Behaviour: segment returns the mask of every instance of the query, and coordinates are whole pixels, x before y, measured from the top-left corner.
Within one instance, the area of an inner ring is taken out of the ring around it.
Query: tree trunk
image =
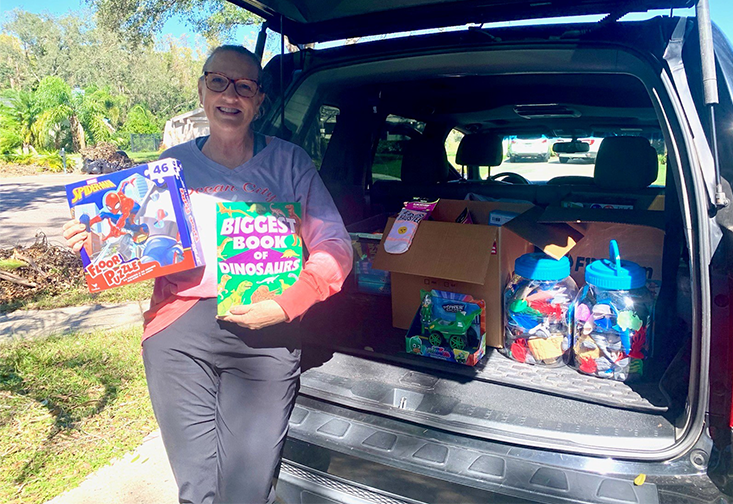
[[[39,155],[38,154],[37,150],[30,144],[24,143],[22,145],[22,151],[24,155],[31,153],[35,155]]]
[[[78,152],[86,147],[83,128],[77,116],[76,115],[72,115],[69,120],[70,122],[73,148],[75,152]]]

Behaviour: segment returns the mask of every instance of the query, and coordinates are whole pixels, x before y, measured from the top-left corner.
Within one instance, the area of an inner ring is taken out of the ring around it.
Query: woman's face
[[[260,91],[252,97],[246,98],[237,94],[232,83],[222,92],[214,92],[207,88],[204,79],[199,79],[198,86],[199,96],[210,124],[210,130],[212,135],[231,133],[244,134],[248,129],[264,99],[265,95]],[[238,79],[245,78],[258,81],[258,67],[250,58],[232,51],[222,51],[213,56],[206,71],[220,73],[232,79]]]

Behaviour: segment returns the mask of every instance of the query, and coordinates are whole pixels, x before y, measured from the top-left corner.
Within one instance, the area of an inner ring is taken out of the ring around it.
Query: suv
[[[695,20],[668,16],[630,22],[617,21],[630,10],[691,7],[693,0],[582,1],[326,2],[319,0],[236,0],[265,19],[267,28],[283,33],[300,50],[273,58],[264,71],[271,81],[269,110],[259,121],[261,131],[296,142],[310,152],[348,227],[353,228],[399,210],[410,197],[508,200],[563,210],[563,203],[579,194],[600,223],[626,222],[634,209],[653,220],[665,234],[653,253],[661,261],[652,354],[641,383],[624,383],[582,375],[566,367],[544,368],[512,362],[492,348],[475,368],[405,353],[405,330],[393,328],[390,297],[359,292],[354,285],[311,309],[303,319],[303,370],[300,393],[292,415],[277,489],[282,502],[463,502],[561,502],[634,503],[729,502],[731,466],[731,272],[733,218],[727,203],[733,171],[733,51],[722,33],[702,20],[700,38]],[[510,137],[587,138],[589,132],[603,140],[594,166],[566,163],[503,164],[502,140]],[[481,23],[579,14],[610,14],[597,23],[484,28]],[[425,32],[409,37],[384,37],[380,34],[470,24],[466,29]],[[461,138],[453,163],[447,140]],[[360,38],[359,43],[338,45],[317,43]],[[717,82],[704,75],[705,68],[717,70]],[[574,269],[593,259],[575,256]],[[265,48],[264,29],[257,48]]]
[[[523,159],[532,159],[547,162],[550,158],[550,146],[546,137],[534,137],[516,136],[508,140],[507,157],[510,162],[516,162]]]

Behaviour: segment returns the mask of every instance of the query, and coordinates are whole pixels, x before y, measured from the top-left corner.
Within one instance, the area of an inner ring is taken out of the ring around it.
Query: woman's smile
[[[226,114],[229,114],[234,115],[242,112],[239,109],[219,106],[221,107],[217,107],[217,111],[218,110]]]

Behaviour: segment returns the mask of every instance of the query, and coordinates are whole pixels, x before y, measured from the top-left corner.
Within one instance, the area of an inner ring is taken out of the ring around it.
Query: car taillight
[[[593,145],[595,141],[595,139],[589,139],[589,145]]]
[[[544,144],[548,143],[547,142],[547,139],[543,139],[542,142]]]

